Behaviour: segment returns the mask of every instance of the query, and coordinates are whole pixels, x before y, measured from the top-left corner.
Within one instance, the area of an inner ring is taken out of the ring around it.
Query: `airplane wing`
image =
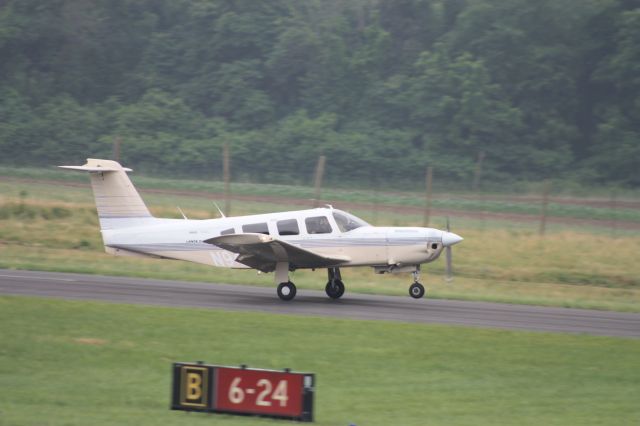
[[[326,257],[301,248],[281,240],[275,239],[268,235],[251,233],[218,236],[203,241],[240,255],[234,260],[252,268],[265,272],[270,272],[274,270],[277,262],[288,262],[292,268],[317,268],[337,266],[350,260],[345,256],[338,256]]]

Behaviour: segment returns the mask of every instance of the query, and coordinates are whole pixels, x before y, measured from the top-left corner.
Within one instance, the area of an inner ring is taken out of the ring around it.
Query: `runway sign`
[[[179,409],[206,411],[211,405],[210,395],[211,395],[210,385],[212,382],[214,370],[210,367],[198,364],[194,365],[174,364],[174,369],[173,400],[172,409]]]
[[[214,412],[274,417],[309,422],[313,421],[313,400],[315,381],[315,374],[301,373],[293,373],[287,370],[283,371],[186,363],[173,363],[172,403],[171,409],[176,410]]]

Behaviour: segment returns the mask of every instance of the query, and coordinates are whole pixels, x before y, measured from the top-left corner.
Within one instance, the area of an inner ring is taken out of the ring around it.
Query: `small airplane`
[[[299,269],[327,268],[328,280],[325,288],[326,294],[333,299],[339,299],[346,290],[339,270],[343,267],[372,266],[376,273],[409,272],[413,274],[413,282],[409,288],[410,296],[417,299],[424,296],[425,288],[419,281],[421,264],[435,261],[446,248],[448,273],[451,269],[451,247],[464,239],[452,232],[422,227],[383,227],[373,226],[353,215],[330,206],[305,210],[243,216],[201,220],[179,219],[153,217],[127,175],[131,170],[112,160],[88,159],[86,164],[81,166],[58,166],[65,169],[89,172],[106,253],[122,256],[135,256],[184,260],[218,267],[237,268],[251,268],[264,272],[273,272],[279,298],[285,301],[292,300],[296,294],[296,286],[289,280],[289,272]]]

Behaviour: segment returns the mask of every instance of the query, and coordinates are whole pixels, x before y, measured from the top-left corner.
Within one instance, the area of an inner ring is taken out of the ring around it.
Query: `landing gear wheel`
[[[423,297],[425,293],[425,289],[423,285],[417,282],[414,282],[409,288],[409,293],[412,298],[417,299],[418,299]]]
[[[338,299],[343,295],[345,291],[345,287],[341,280],[334,280],[328,282],[325,288],[325,291],[328,296],[333,299]]]
[[[295,297],[296,293],[296,286],[290,281],[288,282],[284,282],[279,284],[277,288],[277,293],[279,298],[284,301],[290,301]]]

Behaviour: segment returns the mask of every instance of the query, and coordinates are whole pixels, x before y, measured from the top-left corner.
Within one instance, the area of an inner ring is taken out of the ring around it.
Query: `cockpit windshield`
[[[335,220],[341,232],[348,232],[357,228],[365,226],[369,226],[369,224],[362,220],[357,217],[345,212],[338,210],[333,210],[332,212]]]

